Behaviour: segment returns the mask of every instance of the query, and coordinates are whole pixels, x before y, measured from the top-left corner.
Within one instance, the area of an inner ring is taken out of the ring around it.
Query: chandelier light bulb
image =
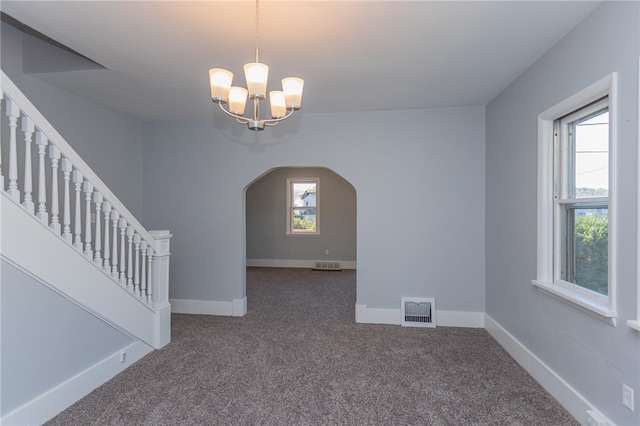
[[[285,95],[287,109],[296,110],[300,109],[304,83],[302,79],[294,77],[289,77],[282,80],[283,91]]]
[[[284,117],[286,114],[286,110],[285,95],[283,91],[270,91],[270,98],[271,112],[272,118],[276,119]]]
[[[252,99],[261,99],[259,100],[265,99],[269,67],[265,64],[254,62],[256,63],[249,63],[244,66],[245,76],[249,94]]]
[[[229,90],[229,111],[234,114],[242,116],[244,114],[247,98],[248,92],[246,88],[236,86],[232,86]]]
[[[215,68],[209,71],[210,78],[211,94],[212,100],[215,102],[228,102],[228,93],[231,86],[233,74],[225,69]]]

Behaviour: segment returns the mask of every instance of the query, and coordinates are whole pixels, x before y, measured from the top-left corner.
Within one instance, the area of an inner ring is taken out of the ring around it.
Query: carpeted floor
[[[578,425],[576,421],[517,364],[484,330],[446,327],[420,328],[354,323],[355,271],[321,272],[298,269],[248,268],[247,273],[248,314],[241,318],[173,314],[172,342],[163,349],[155,351],[47,423],[54,425]]]

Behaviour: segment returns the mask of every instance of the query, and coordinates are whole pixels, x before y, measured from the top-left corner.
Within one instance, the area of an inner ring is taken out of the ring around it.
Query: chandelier
[[[218,104],[221,110],[226,114],[236,119],[238,123],[247,125],[250,130],[257,131],[264,130],[265,126],[272,127],[291,116],[293,112],[300,109],[304,82],[301,78],[291,77],[282,79],[282,90],[269,92],[271,119],[260,119],[260,101],[265,99],[268,74],[268,66],[259,62],[259,2],[256,0],[255,17],[256,32],[255,55],[255,62],[244,65],[244,69],[247,88],[232,85],[233,73],[225,69],[215,68],[209,71],[212,101]],[[244,117],[247,98],[253,99],[253,113],[251,117]],[[227,110],[223,105],[228,105]]]

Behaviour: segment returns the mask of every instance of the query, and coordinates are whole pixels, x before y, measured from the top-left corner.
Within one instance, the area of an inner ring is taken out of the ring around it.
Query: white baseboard
[[[228,301],[218,301],[196,300],[174,299],[170,299],[171,309],[172,313],[187,314],[217,315],[224,316],[232,316],[233,310],[232,302]]]
[[[401,324],[401,309],[368,308],[366,305],[360,305],[356,304],[356,323],[378,324],[399,325]]]
[[[196,300],[174,299],[170,300],[172,313],[187,314],[212,315],[227,316],[244,316],[247,311],[247,298],[245,297],[241,299],[234,299],[231,301],[218,301]]]
[[[577,420],[582,424],[587,424],[587,411],[595,412],[596,417],[600,418],[602,422],[597,424],[615,425],[596,409],[578,392],[570,386],[567,382],[532,353],[519,341],[486,313],[484,323],[487,331],[518,363]]]
[[[367,323],[367,309],[366,305],[359,304],[355,304],[355,319],[356,323]]]
[[[0,420],[0,424],[7,425],[28,425],[43,424],[112,378],[152,351],[151,347],[141,341],[136,341],[99,362],[41,395],[26,403],[7,414]],[[126,352],[126,362],[120,362],[122,352]]]
[[[232,316],[236,316],[240,317],[245,315],[247,312],[247,298],[246,296],[241,299],[233,299],[232,302]]]
[[[436,310],[436,325],[439,326],[455,327],[478,328],[484,328],[485,325],[484,320],[485,315],[484,312],[451,311],[444,311]]]
[[[251,267],[263,267],[286,268],[315,268],[315,262],[321,260],[326,261],[326,259],[298,260],[292,259],[246,259],[246,266]],[[339,262],[343,270],[344,269],[356,269],[356,261],[330,260],[331,261]]]
[[[436,310],[436,326],[477,328],[483,328],[485,314],[481,312],[447,311]],[[356,304],[355,308],[356,314],[356,323],[401,325],[401,309],[389,309],[369,308],[365,305],[360,304]]]

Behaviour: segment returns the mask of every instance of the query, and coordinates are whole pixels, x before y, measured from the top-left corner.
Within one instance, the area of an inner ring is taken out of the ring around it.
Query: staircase
[[[24,276],[60,296],[74,309],[81,308],[92,321],[97,320],[131,343],[127,347],[133,362],[152,350],[165,346],[170,340],[170,306],[168,301],[169,245],[171,234],[167,231],[147,231],[2,71],[0,91],[0,105],[3,114],[0,167],[0,259],[7,269],[17,270]],[[0,412],[2,424],[38,423],[46,420],[126,367],[126,349],[119,350],[82,373],[86,376],[102,370],[101,379],[74,379],[57,385],[8,412],[4,409]],[[115,356],[122,365],[106,368],[109,359]],[[6,395],[12,387],[3,380],[1,392]],[[51,397],[57,389],[65,397]],[[21,326],[3,323],[2,328]],[[2,288],[4,293],[10,284],[5,281]],[[3,360],[3,376],[8,367]]]

